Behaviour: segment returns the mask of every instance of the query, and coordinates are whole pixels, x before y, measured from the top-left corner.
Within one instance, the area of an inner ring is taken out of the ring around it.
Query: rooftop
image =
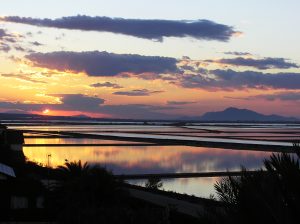
[[[2,163],[0,163],[0,173],[4,174],[4,175],[12,177],[16,177],[15,174],[14,169],[9,166],[6,165]]]

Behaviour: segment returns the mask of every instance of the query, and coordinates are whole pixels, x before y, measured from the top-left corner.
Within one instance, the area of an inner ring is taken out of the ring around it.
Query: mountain
[[[267,115],[261,114],[251,110],[245,109],[240,109],[232,107],[228,108],[223,111],[215,112],[208,112],[199,118],[199,120],[204,121],[256,121],[264,122],[263,121],[269,122],[282,121],[297,121],[297,119],[293,117],[287,117],[276,115]]]
[[[83,114],[78,114],[80,115],[76,115],[72,116],[73,118],[84,119],[92,119],[92,118],[88,116]]]

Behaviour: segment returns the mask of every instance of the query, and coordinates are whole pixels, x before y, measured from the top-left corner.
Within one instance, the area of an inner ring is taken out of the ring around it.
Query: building
[[[24,143],[24,139],[22,131],[16,130],[10,130],[6,128],[6,126],[0,124],[0,150],[6,149],[10,149],[14,151],[22,151],[22,146]]]
[[[14,167],[19,163],[24,163],[25,161],[25,157],[23,153],[23,145],[24,141],[23,132],[19,130],[11,130],[0,124],[0,163],[3,163],[8,165]]]
[[[0,163],[0,180],[6,180],[10,178],[15,178],[16,176],[14,171],[13,168],[2,163]]]
[[[39,220],[43,218],[44,209],[45,187],[38,179],[31,177],[25,170],[26,166],[25,159],[22,148],[24,140],[22,131],[16,130],[10,130],[0,124],[0,212],[0,222],[7,221],[19,221],[17,220],[25,221]]]

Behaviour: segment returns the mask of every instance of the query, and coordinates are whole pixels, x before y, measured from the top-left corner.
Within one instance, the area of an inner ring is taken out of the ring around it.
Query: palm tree
[[[81,160],[77,161],[69,162],[67,160],[64,165],[65,166],[58,166],[58,168],[57,169],[63,179],[68,179],[81,177],[88,174],[90,170],[90,166],[85,162],[83,165],[81,162]]]
[[[116,205],[122,197],[122,192],[120,189],[120,183],[112,174],[104,168],[99,166],[90,166],[86,163],[82,163],[79,159],[79,161],[70,162],[66,161],[65,165],[57,167],[57,172],[60,177],[60,182],[55,189],[53,198],[54,202],[53,206],[60,222],[65,223],[84,223],[82,219],[87,219],[87,214],[95,216],[100,219],[103,208],[112,205]]]
[[[149,208],[142,203],[134,200],[122,189],[122,183],[113,176],[111,172],[100,166],[90,166],[86,163],[82,164],[81,161],[75,162],[70,162],[66,161],[65,165],[58,167],[57,171],[61,177],[61,181],[54,191],[51,199],[53,203],[51,208],[58,223],[119,223],[143,223],[147,224],[154,223],[166,223],[162,221],[165,215],[164,210]]]
[[[219,200],[225,204],[225,216],[222,217],[222,223],[230,222],[231,223],[298,223],[299,219],[300,207],[300,149],[299,145],[295,145],[295,154],[279,153],[281,154],[272,154],[270,158],[264,161],[264,165],[265,169],[255,174],[248,174],[244,168],[241,177],[230,177],[224,178],[215,184],[215,187]]]

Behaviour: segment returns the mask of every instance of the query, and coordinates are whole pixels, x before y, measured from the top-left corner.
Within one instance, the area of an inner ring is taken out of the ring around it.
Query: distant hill
[[[287,117],[271,114],[273,115],[267,115],[261,114],[251,110],[245,109],[240,109],[232,107],[229,107],[223,111],[215,112],[208,112],[203,115],[203,116],[199,117],[199,120],[204,121],[262,121],[270,122],[281,121],[298,121],[296,118],[292,117]]]
[[[32,122],[37,121],[43,121],[47,122],[49,121],[53,122],[60,121],[82,121],[89,122],[98,121],[121,122],[147,121],[173,121],[184,122],[188,121],[203,122],[209,122],[207,121],[216,122],[246,122],[244,121],[253,122],[300,122],[300,119],[292,117],[287,117],[276,115],[267,115],[261,114],[251,110],[234,108],[233,106],[222,111],[216,112],[208,112],[201,116],[194,117],[190,116],[183,117],[179,117],[176,119],[158,119],[154,120],[148,119],[128,119],[106,118],[92,118],[82,114],[74,116],[52,116],[32,114],[28,114],[16,113],[17,111],[11,111],[14,113],[0,113],[0,121],[9,120],[21,120],[25,121],[27,120]]]

